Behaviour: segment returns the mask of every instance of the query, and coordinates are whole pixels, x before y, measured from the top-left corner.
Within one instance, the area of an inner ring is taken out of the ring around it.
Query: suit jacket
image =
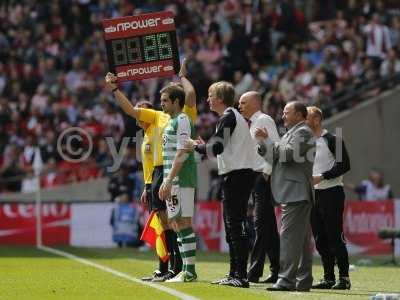
[[[305,122],[300,122],[294,126],[283,136],[279,142],[274,142],[269,138],[265,141],[259,142],[259,154],[263,156],[272,166],[271,183],[272,192],[276,202],[282,204],[303,201],[314,202],[314,191],[312,177],[312,172],[316,146],[315,139],[311,130]]]

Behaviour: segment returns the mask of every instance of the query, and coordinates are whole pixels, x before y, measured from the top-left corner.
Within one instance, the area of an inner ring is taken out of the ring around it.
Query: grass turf
[[[0,299],[139,299],[174,299],[174,297],[166,293],[116,276],[69,259],[44,252],[35,248],[21,247],[0,247],[0,266],[2,279],[0,283]],[[196,268],[200,279],[196,283],[174,284],[162,284],[200,299],[238,299],[242,300],[249,299],[328,299],[367,299],[372,295],[380,292],[387,293],[400,293],[400,267],[382,265],[383,258],[374,259],[370,266],[356,267],[356,271],[350,273],[353,288],[349,291],[323,291],[313,290],[309,293],[288,292],[266,292],[266,284],[253,284],[250,289],[242,289],[210,285],[209,281],[223,276],[228,268],[228,260],[226,254],[198,252]],[[89,249],[66,247],[59,249],[127,274],[136,278],[150,274],[156,266],[156,260],[153,252],[143,253],[130,249]],[[319,279],[322,274],[321,266],[317,263],[313,267],[314,278]],[[357,261],[358,257],[351,260]]]

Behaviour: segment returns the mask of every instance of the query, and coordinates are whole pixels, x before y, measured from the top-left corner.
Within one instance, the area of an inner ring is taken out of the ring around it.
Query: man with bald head
[[[310,246],[310,216],[314,198],[313,177],[312,177],[315,152],[315,141],[312,130],[306,123],[307,111],[305,105],[297,101],[286,103],[282,118],[285,126],[288,130],[279,142],[274,142],[270,136],[268,129],[256,128],[255,135],[259,140],[259,154],[272,164],[271,183],[271,188],[275,201],[281,204],[282,216],[280,240],[280,269],[277,282],[271,287],[266,289],[270,291],[309,291],[312,285],[312,254]]]
[[[251,136],[254,143],[254,151],[257,158],[258,166],[256,178],[252,193],[254,204],[255,241],[250,258],[250,267],[248,273],[248,280],[251,282],[275,283],[278,278],[279,266],[279,237],[274,209],[270,184],[270,175],[273,167],[257,153],[257,140],[255,136],[255,132],[256,128],[266,128],[270,134],[271,138],[275,143],[280,140],[275,123],[272,118],[261,111],[262,101],[260,94],[254,91],[243,93],[239,100],[239,109],[241,113],[247,120],[249,124]],[[266,280],[258,281],[263,274],[266,253],[270,261],[270,274]]]

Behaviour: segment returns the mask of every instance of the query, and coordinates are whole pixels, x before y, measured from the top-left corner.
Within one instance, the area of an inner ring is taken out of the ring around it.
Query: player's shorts
[[[194,213],[194,197],[195,189],[188,187],[181,187],[177,185],[173,185],[171,191],[171,197],[166,201],[167,205],[167,213],[169,219],[173,219],[183,217],[193,217]]]
[[[159,190],[162,184],[163,180],[163,167],[161,166],[156,166],[153,171],[151,189],[151,195],[149,203],[149,210],[152,211],[166,210],[166,205],[165,201],[161,201],[159,197]]]

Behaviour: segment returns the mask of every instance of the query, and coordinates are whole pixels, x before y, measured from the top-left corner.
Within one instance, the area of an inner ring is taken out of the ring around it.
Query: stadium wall
[[[400,148],[400,105],[399,101],[400,93],[400,88],[397,87],[359,105],[336,115],[325,122],[324,125],[333,132],[338,129],[342,129],[343,134],[350,157],[351,163],[351,171],[345,177],[345,182],[350,182],[356,184],[362,180],[367,178],[370,169],[376,167],[382,170],[385,176],[385,182],[391,185],[396,196],[399,193],[400,179],[398,167],[400,166],[400,157],[398,149]],[[348,192],[348,198],[353,198],[357,196]]]

